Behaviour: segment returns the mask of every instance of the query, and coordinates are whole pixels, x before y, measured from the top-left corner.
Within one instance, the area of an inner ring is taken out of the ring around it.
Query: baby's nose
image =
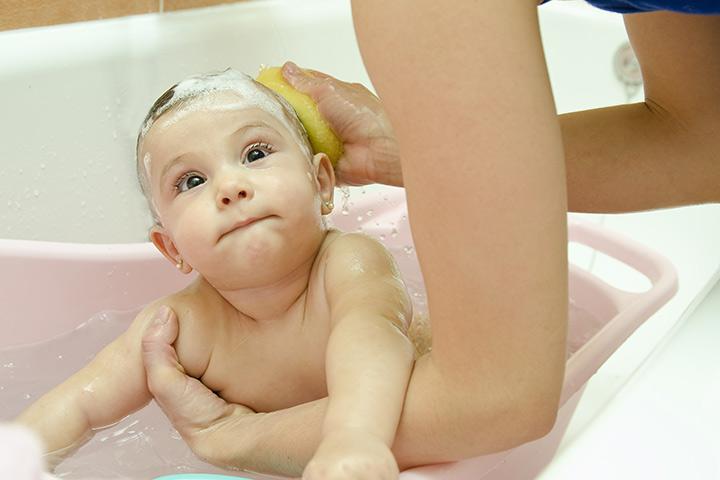
[[[251,197],[251,190],[245,185],[243,185],[236,181],[228,181],[219,189],[217,197],[217,204],[221,208],[232,204],[237,201]]]

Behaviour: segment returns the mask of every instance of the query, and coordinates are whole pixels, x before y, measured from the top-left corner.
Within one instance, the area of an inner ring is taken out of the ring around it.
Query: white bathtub
[[[286,1],[265,0],[199,10],[0,33],[0,133],[0,176],[5,180],[0,191],[0,238],[11,239],[18,249],[43,248],[27,240],[112,244],[145,241],[150,218],[135,179],[133,150],[137,128],[151,102],[169,86],[188,74],[230,66],[253,74],[260,64],[277,65],[289,59],[351,81],[369,83],[356,46],[347,2],[338,0]],[[670,259],[679,272],[679,293],[616,351],[587,385],[552,463],[540,477],[555,479],[569,471],[567,478],[588,478],[588,472],[577,471],[567,465],[593,465],[598,445],[586,440],[584,449],[572,448],[597,430],[612,427],[619,437],[633,427],[627,422],[602,415],[600,406],[611,406],[623,400],[614,396],[645,360],[700,300],[714,281],[720,260],[720,210],[716,205],[628,215],[582,217],[627,234]],[[626,41],[619,16],[600,13],[570,1],[541,7],[541,27],[559,112],[626,102],[626,91],[613,72],[613,54]],[[572,246],[570,259],[615,285],[635,292],[646,285],[646,280],[587,248]],[[0,277],[0,305],[9,304],[11,288],[28,279]],[[3,319],[2,339],[9,339],[9,324]],[[53,325],[38,325],[37,329],[52,333]],[[368,187],[365,191],[376,195],[381,187]],[[356,188],[353,199],[364,195]]]

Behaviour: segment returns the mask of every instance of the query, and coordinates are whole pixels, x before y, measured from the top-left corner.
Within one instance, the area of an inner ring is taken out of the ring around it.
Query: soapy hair
[[[149,206],[155,224],[161,225],[160,219],[153,201],[148,175],[149,168],[139,154],[142,141],[154,123],[166,113],[190,107],[213,93],[224,91],[235,92],[244,100],[244,105],[258,107],[275,117],[290,131],[307,157],[311,160],[313,151],[306,131],[294,110],[286,100],[275,92],[246,75],[229,68],[221,72],[210,72],[190,77],[172,86],[154,102],[142,123],[136,142],[136,165],[138,181]]]

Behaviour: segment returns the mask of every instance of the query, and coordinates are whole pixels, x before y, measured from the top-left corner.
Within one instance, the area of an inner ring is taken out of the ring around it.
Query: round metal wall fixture
[[[613,65],[615,74],[618,79],[625,87],[626,93],[629,101],[639,90],[643,83],[641,68],[632,48],[628,42],[625,42],[618,47],[615,53],[613,60]]]

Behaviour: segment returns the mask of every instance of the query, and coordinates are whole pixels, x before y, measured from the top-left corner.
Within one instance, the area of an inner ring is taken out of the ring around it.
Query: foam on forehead
[[[179,115],[178,119],[191,111],[195,111],[207,108],[227,110],[256,107],[268,113],[277,119],[296,139],[307,153],[312,154],[307,146],[307,135],[302,125],[299,121],[292,107],[280,96],[253,80],[249,75],[230,69],[221,72],[204,74],[190,77],[177,84],[172,90],[172,96],[145,120],[142,126],[140,134],[142,140],[156,120],[166,112],[172,109]],[[218,92],[231,92],[239,96],[238,101],[221,105],[205,102],[211,94]]]

